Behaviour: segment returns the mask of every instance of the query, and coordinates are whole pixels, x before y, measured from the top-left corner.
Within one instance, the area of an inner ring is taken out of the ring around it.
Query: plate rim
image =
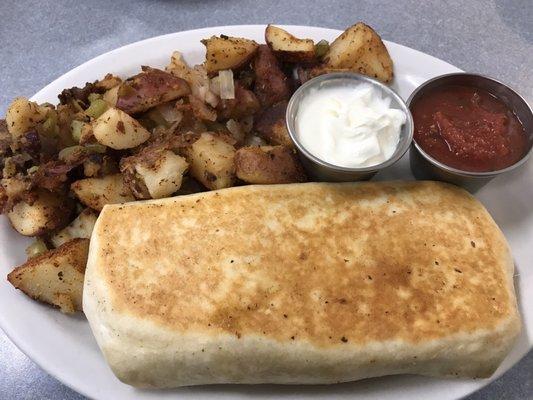
[[[30,101],[50,90],[58,81],[65,79],[70,79],[71,76],[76,75],[79,71],[98,63],[103,59],[116,52],[123,51],[127,51],[137,46],[141,46],[169,38],[178,34],[199,34],[208,30],[214,30],[235,29],[239,30],[265,28],[268,24],[235,24],[229,25],[211,26],[167,33],[142,39],[138,41],[132,42],[105,52],[85,61],[64,73],[58,76],[30,97]],[[39,366],[44,372],[75,392],[89,398],[93,398],[94,393],[86,391],[82,386],[67,380],[66,376],[54,368],[51,370],[44,359],[34,352],[28,342],[20,341],[16,340],[16,332],[11,330],[7,322],[0,312],[0,327],[10,341],[33,362]],[[467,396],[487,386],[499,378],[511,368],[523,359],[533,348],[533,342],[530,342],[527,351],[518,358],[516,362],[504,369],[499,368],[490,378],[477,381],[485,381],[486,383],[473,389],[463,393],[460,398]],[[430,57],[435,60],[452,69],[459,71],[463,70],[448,62],[430,54],[421,51],[389,40],[382,40],[387,45],[391,45],[402,50],[414,53],[423,57]],[[285,29],[303,30],[308,29],[328,31],[333,34],[340,34],[343,30],[319,26],[303,25],[294,25],[280,24],[276,25]],[[98,396],[105,396],[104,392]],[[135,398],[134,393],[131,398]]]

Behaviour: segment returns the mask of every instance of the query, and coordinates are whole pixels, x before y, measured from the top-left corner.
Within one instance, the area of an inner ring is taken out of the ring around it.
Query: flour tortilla
[[[512,280],[514,266],[505,238],[483,206],[467,192],[450,185],[432,182],[346,183],[342,184],[318,183],[263,186],[246,186],[166,199],[104,207],[91,238],[83,301],[84,310],[97,341],[114,373],[125,383],[139,387],[168,387],[221,383],[324,384],[401,373],[478,378],[490,376],[508,352],[521,329]]]

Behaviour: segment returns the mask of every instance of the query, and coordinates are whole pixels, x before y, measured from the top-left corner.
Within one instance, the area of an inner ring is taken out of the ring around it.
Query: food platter
[[[234,397],[246,398],[250,395],[297,398],[312,394],[324,397],[345,398],[407,399],[432,393],[435,398],[452,399],[461,397],[483,386],[499,376],[529,350],[532,344],[530,337],[533,327],[533,300],[524,295],[533,289],[533,274],[528,269],[528,261],[533,255],[528,242],[533,233],[533,218],[528,200],[533,194],[528,183],[533,175],[533,168],[529,165],[506,176],[497,178],[476,194],[502,229],[510,244],[517,270],[515,280],[524,327],[522,334],[511,353],[490,380],[447,380],[408,376],[387,377],[331,386],[213,386],[164,391],[139,391],[122,384],[114,377],[99,351],[85,318],[66,316],[22,296],[3,279],[0,288],[0,326],[21,350],[48,372],[72,388],[92,398],[139,399]],[[98,57],[65,74],[31,98],[38,102],[55,101],[55,97],[63,88],[95,80],[109,72],[123,77],[137,73],[139,65],[164,66],[168,61],[168,57],[175,49],[183,52],[186,60],[192,64],[202,61],[205,52],[199,40],[213,35],[224,34],[251,38],[261,42],[265,26],[232,26],[196,30],[162,36],[129,45]],[[395,80],[393,86],[405,100],[418,85],[435,76],[460,71],[451,65],[425,54],[390,42],[385,42],[395,64]],[[0,228],[0,246],[3,256],[0,262],[0,273],[7,274],[13,266],[24,262],[24,247],[30,242],[14,235],[6,219],[2,218]],[[375,176],[377,180],[411,179],[407,154],[399,163]],[[338,31],[319,28],[291,26],[286,28],[297,36],[331,40],[338,35]]]

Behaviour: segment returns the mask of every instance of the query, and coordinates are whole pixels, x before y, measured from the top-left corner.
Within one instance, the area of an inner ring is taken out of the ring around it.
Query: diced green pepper
[[[98,143],[92,143],[90,144],[86,144],[84,147],[90,152],[94,153],[98,153],[102,154],[106,153],[107,148],[103,145]]]
[[[105,112],[109,107],[107,103],[104,100],[100,99],[95,99],[97,100],[92,101],[89,107],[85,112],[86,114],[95,119],[97,118]]]
[[[73,139],[74,139],[78,144],[80,141],[82,130],[85,124],[84,122],[77,120],[73,120],[71,123],[71,131]]]
[[[98,99],[102,99],[102,95],[97,93],[91,93],[88,95],[88,99],[90,103]]]
[[[319,59],[323,58],[328,51],[329,51],[329,46],[330,48],[328,41],[324,40],[320,40],[315,46],[315,54]]]
[[[57,122],[57,113],[54,111],[50,111],[47,116],[45,120],[42,124],[42,132],[45,136],[50,137],[54,137],[58,135],[59,133],[59,128]]]

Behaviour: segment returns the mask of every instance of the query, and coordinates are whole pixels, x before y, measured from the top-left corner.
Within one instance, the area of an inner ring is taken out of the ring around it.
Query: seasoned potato
[[[50,240],[54,247],[56,248],[69,241],[76,238],[84,238],[89,239],[91,235],[98,216],[98,213],[89,208],[86,208],[67,226],[58,232],[51,236]]]
[[[8,276],[8,281],[16,288],[22,291],[33,299],[59,307],[63,313],[72,313],[82,310],[82,296],[84,277],[88,253],[89,239],[73,239],[56,249],[48,251],[41,255],[32,258],[22,265],[14,269]]]
[[[132,148],[144,143],[150,137],[150,133],[136,120],[120,109],[114,108],[110,108],[92,123],[92,133],[98,142],[104,145],[117,150]]]
[[[261,107],[259,101],[253,92],[245,88],[237,82],[235,84],[235,99],[225,99],[220,101],[217,106],[218,118],[221,119],[241,119],[253,115],[259,111]]]
[[[14,140],[15,139],[32,129],[39,123],[43,121],[46,117],[48,109],[40,106],[36,103],[22,97],[18,97],[9,105],[6,115],[6,121],[8,130]]]
[[[291,89],[288,78],[282,71],[276,58],[270,49],[267,45],[261,45],[258,49],[257,54],[254,60],[254,69],[256,76],[254,88],[254,92],[263,107],[267,107],[283,100],[288,100],[291,94]]]
[[[117,102],[118,98],[118,93],[120,88],[120,84],[106,91],[103,95],[103,100],[111,107],[116,107]]]
[[[184,173],[187,172],[188,164],[184,158],[164,148],[146,148],[136,155],[123,159],[121,163],[121,170],[124,175],[124,179],[129,186],[136,198],[143,199],[168,197],[173,193],[180,189]]]
[[[210,75],[221,70],[231,69],[235,69],[242,66],[251,60],[258,48],[258,44],[252,40],[221,35],[220,37],[213,36],[212,38],[201,40],[206,48],[206,55],[205,68]]]
[[[186,155],[190,165],[190,171],[191,175],[211,190],[229,187],[233,185],[235,178],[235,168],[234,164],[235,148],[224,140],[210,133],[202,133],[199,139],[192,144],[186,151]]]
[[[105,90],[109,90],[118,86],[122,83],[122,79],[118,77],[111,74],[106,74],[104,78],[96,82],[95,82],[94,86],[97,88]]]
[[[263,138],[269,143],[275,145],[285,145],[290,147],[294,146],[287,129],[285,116],[287,105],[287,101],[282,101],[265,110],[258,119],[255,125],[255,129],[260,135]]]
[[[50,192],[46,190],[37,190],[35,193],[35,199],[33,202],[21,201],[15,204],[12,209],[7,215],[14,229],[24,236],[37,236],[62,227],[67,224],[73,208],[72,202],[64,196]]]
[[[0,185],[3,189],[3,193],[12,201],[15,202],[22,198],[29,189],[32,183],[28,180],[11,177],[9,178],[4,178],[0,180]]]
[[[282,62],[295,63],[309,63],[316,62],[314,41],[311,39],[301,39],[297,38],[288,32],[278,27],[272,25],[268,25],[265,32],[265,40],[267,44],[274,53]]]
[[[236,173],[237,177],[246,182],[254,184],[275,184],[301,182],[306,181],[306,175],[293,149],[285,146],[264,146],[260,147],[244,147],[237,150],[235,157]]]
[[[360,22],[345,30],[330,46],[329,50],[324,57],[324,63],[326,67],[338,69],[346,69],[373,77],[385,82],[390,82],[393,77],[393,63],[387,49],[383,43],[379,35],[370,27],[365,24]]]
[[[7,123],[5,119],[0,119],[0,157],[4,158],[5,157],[11,153],[11,148],[10,146],[12,142],[12,138],[7,127]]]
[[[144,67],[143,72],[127,80],[120,85],[117,94],[116,107],[129,114],[133,114],[145,111],[159,104],[167,102],[190,94],[191,90],[188,84],[185,80],[175,76],[170,73],[157,69]],[[112,102],[112,96],[109,95],[107,101]]]
[[[114,174],[105,176],[101,178],[87,178],[76,181],[71,185],[71,189],[79,200],[85,205],[95,210],[100,211],[107,204],[123,203],[135,200],[129,189],[125,184],[121,174]]]

